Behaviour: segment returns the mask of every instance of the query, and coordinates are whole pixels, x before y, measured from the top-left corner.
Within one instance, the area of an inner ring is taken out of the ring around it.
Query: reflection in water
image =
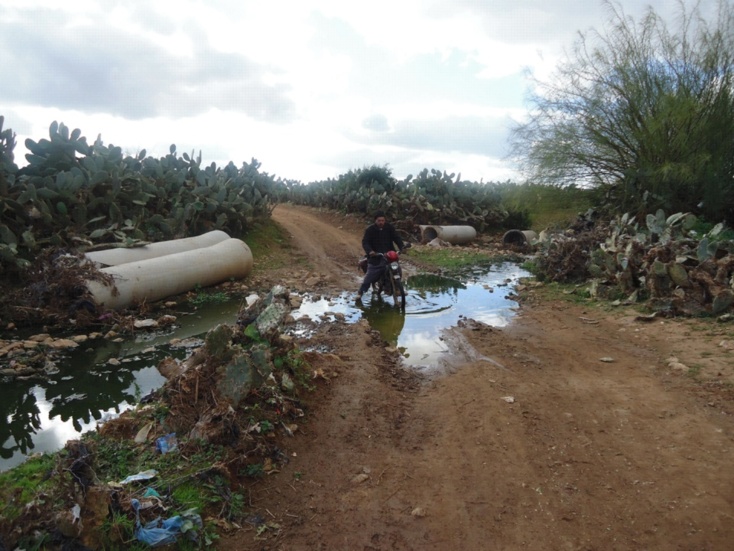
[[[407,301],[405,327],[398,340],[398,346],[402,353],[406,364],[421,369],[438,367],[448,354],[448,348],[441,339],[442,330],[456,326],[460,318],[471,318],[492,326],[499,327],[507,325],[517,304],[506,295],[521,277],[530,275],[513,263],[504,263],[489,270],[482,268],[452,278],[436,275],[411,277],[406,284],[409,300]]]
[[[88,342],[73,351],[57,364],[59,372],[36,381],[13,381],[1,383],[0,418],[6,421],[0,424],[0,472],[22,463],[31,453],[57,451],[70,439],[96,427],[97,423],[118,415],[138,402],[140,398],[161,386],[165,380],[155,367],[166,356],[184,357],[185,351],[172,349],[168,344],[172,338],[181,339],[203,334],[219,323],[234,323],[241,304],[241,299],[234,299],[226,303],[203,305],[193,312],[179,315],[177,325],[159,333],[139,333],[135,339],[122,343],[115,343],[108,341]],[[117,366],[107,363],[113,358],[121,360]]]
[[[203,305],[190,315],[179,315],[176,326],[164,332],[139,334],[136,339],[123,343],[102,342],[82,345],[65,360],[58,363],[59,373],[39,381],[13,381],[0,384],[0,414],[6,423],[0,423],[0,471],[16,466],[32,453],[58,450],[70,439],[95,427],[98,421],[112,417],[133,406],[143,396],[162,385],[164,380],[155,366],[166,356],[182,357],[186,352],[172,349],[168,344],[171,339],[199,336],[220,323],[234,324],[242,300],[234,299],[228,303]],[[509,285],[514,285],[520,277],[530,275],[509,262],[498,267],[478,269],[452,278],[434,275],[415,275],[406,281],[407,300],[404,312],[389,301],[365,296],[363,305],[354,305],[353,294],[345,294],[333,300],[304,298],[294,317],[307,316],[314,320],[334,320],[337,313],[351,324],[363,318],[380,332],[385,341],[398,348],[408,365],[421,369],[438,366],[447,354],[447,347],[441,339],[443,329],[455,326],[461,317],[472,318],[493,326],[503,326],[508,323],[516,303],[506,297]],[[122,363],[113,366],[107,362],[116,357]]]
[[[399,307],[396,307],[391,299],[380,299],[376,298],[365,304],[358,305],[363,317],[367,320],[371,327],[379,331],[383,339],[392,346],[397,346],[399,337],[403,331],[405,323],[405,316]]]
[[[314,320],[326,318],[332,320],[334,312],[342,314],[349,323],[365,318],[371,327],[378,330],[385,341],[399,349],[406,364],[419,369],[439,367],[448,354],[448,347],[441,338],[442,330],[456,326],[460,318],[471,318],[492,326],[499,327],[507,325],[517,304],[507,296],[512,287],[522,278],[531,275],[513,263],[505,263],[497,266],[473,269],[453,277],[431,274],[420,274],[409,278],[406,282],[407,301],[404,312],[394,306],[392,300],[365,295],[361,303],[352,304],[353,295],[344,294],[337,299],[329,301],[325,299],[312,300],[305,298],[295,317],[306,316]]]

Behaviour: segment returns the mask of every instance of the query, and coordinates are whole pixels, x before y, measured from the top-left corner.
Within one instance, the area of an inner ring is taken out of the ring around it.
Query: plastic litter
[[[152,547],[167,545],[176,542],[179,535],[184,534],[191,540],[196,541],[198,537],[196,530],[203,527],[203,523],[201,517],[192,509],[186,511],[180,515],[177,515],[163,521],[159,517],[143,526],[140,522],[139,513],[142,507],[140,502],[136,499],[132,499],[131,504],[136,513],[136,526],[134,532],[136,539]]]
[[[170,434],[160,437],[156,439],[156,449],[162,454],[164,454],[177,449],[177,439],[175,433],[170,433]]]
[[[143,497],[154,497],[158,498],[162,497],[160,495],[154,488],[148,487],[145,492],[144,491]]]
[[[134,443],[142,443],[146,441],[150,432],[153,427],[153,422],[147,424],[139,430],[134,439]]]
[[[148,480],[153,478],[157,475],[157,471],[154,469],[148,469],[150,470],[143,471],[134,475],[130,475],[123,480],[119,482],[120,485],[124,485],[136,481]]]

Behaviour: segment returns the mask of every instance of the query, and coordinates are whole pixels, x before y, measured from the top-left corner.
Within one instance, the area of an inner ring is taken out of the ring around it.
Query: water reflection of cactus
[[[426,292],[437,293],[457,292],[462,289],[466,289],[466,285],[457,279],[435,274],[420,274],[410,277],[406,284],[409,289],[413,289],[420,293],[421,291]]]

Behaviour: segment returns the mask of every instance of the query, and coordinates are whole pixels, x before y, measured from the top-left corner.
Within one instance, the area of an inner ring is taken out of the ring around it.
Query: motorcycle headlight
[[[391,269],[396,270],[398,270],[399,266],[400,265],[396,262],[395,262],[391,264]]]

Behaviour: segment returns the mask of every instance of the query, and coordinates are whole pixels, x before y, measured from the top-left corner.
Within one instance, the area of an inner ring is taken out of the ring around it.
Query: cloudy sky
[[[574,44],[578,32],[604,28],[609,10],[598,0],[372,0],[366,3],[343,0],[63,0],[0,0],[0,114],[17,134],[16,163],[25,165],[23,140],[47,138],[49,124],[54,120],[79,129],[91,144],[99,134],[106,145],[115,144],[131,155],[145,148],[149,155],[162,156],[174,142],[179,152],[201,152],[205,164],[234,162],[237,166],[256,158],[268,174],[307,183],[375,164],[388,166],[399,179],[427,167],[454,172],[471,181],[502,181],[519,177],[506,159],[508,130],[525,115],[528,70],[542,79]],[[670,0],[622,0],[623,12],[637,18],[649,4],[660,13],[670,9]]]

